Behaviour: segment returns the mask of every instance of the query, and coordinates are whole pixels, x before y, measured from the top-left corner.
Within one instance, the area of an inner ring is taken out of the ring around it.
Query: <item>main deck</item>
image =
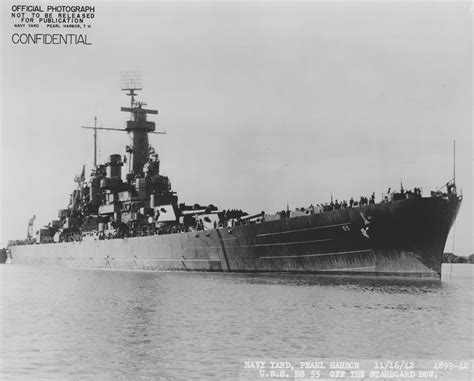
[[[12,262],[22,264],[121,269],[134,269],[162,271],[280,272],[328,274],[389,275],[440,278],[442,255],[447,237],[458,211],[461,201],[457,198],[422,197],[331,211],[309,215],[254,224],[181,233],[127,238],[29,245],[12,247]]]

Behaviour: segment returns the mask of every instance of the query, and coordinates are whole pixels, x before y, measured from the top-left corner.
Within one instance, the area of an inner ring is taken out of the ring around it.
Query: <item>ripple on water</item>
[[[279,274],[160,273],[124,271],[105,271],[19,266],[2,266],[1,350],[2,374],[6,379],[41,378],[53,379],[106,377],[111,378],[163,377],[215,378],[223,373],[237,379],[244,359],[260,359],[264,358],[304,360],[322,358],[424,358],[441,359],[473,357],[473,337],[471,325],[473,314],[473,277],[465,274],[441,281],[380,278],[339,277]]]

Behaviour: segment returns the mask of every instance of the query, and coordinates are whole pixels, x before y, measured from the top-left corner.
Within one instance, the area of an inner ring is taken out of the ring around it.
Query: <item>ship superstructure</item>
[[[160,160],[158,154],[149,143],[148,134],[157,133],[155,122],[148,120],[148,115],[157,115],[159,111],[145,108],[145,104],[136,100],[136,92],[142,88],[129,83],[121,88],[127,90],[131,100],[130,107],[121,107],[122,112],[131,113],[124,129],[106,128],[130,133],[132,143],[126,147],[125,155],[112,154],[104,164],[96,164],[96,136],[98,128],[95,122],[94,129],[94,165],[89,181],[85,177],[85,167],[75,180],[77,185],[72,194],[67,208],[59,210],[58,218],[39,231],[35,240],[30,235],[29,242],[37,245],[16,246],[12,248],[12,262],[64,266],[138,269],[264,272],[268,271],[312,273],[415,276],[439,278],[444,245],[461,203],[462,196],[458,195],[454,178],[447,183],[445,189],[432,192],[429,197],[423,197],[421,189],[388,191],[379,203],[375,201],[375,194],[355,200],[319,204],[293,210],[283,210],[271,215],[260,212],[249,215],[241,210],[222,210],[213,205],[188,204],[180,203],[168,177],[160,173]]]
[[[47,226],[39,230],[36,241],[40,243],[81,241],[85,238],[103,239],[174,233],[178,231],[198,230],[222,226],[230,220],[237,224],[243,221],[255,221],[262,213],[252,216],[239,210],[218,211],[214,205],[202,206],[198,204],[188,205],[178,203],[178,197],[172,189],[170,179],[160,173],[160,160],[158,154],[149,142],[149,134],[165,134],[156,130],[156,122],[148,120],[148,115],[157,115],[159,111],[145,108],[146,104],[136,100],[137,92],[142,89],[136,80],[127,82],[122,87],[131,99],[129,107],[122,107],[120,111],[129,113],[130,117],[124,129],[97,127],[97,119],[92,127],[82,127],[94,130],[94,166],[88,181],[85,177],[85,167],[75,179],[77,186],[72,192],[68,207],[58,211],[58,220],[54,220]],[[97,130],[108,130],[126,132],[131,136],[131,144],[127,145],[124,154],[112,154],[104,164],[97,164]]]

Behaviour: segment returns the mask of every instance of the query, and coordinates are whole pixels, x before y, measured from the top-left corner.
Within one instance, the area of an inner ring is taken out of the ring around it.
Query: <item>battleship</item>
[[[94,166],[87,181],[84,166],[81,174],[75,178],[76,185],[67,208],[58,210],[58,217],[35,233],[33,229],[34,216],[29,224],[26,244],[10,246],[11,263],[20,264],[136,270],[306,273],[327,275],[390,276],[440,278],[443,252],[447,237],[461,205],[463,195],[458,193],[454,177],[442,187],[425,196],[421,188],[390,190],[378,202],[373,195],[350,201],[323,203],[293,210],[286,209],[273,214],[262,212],[249,214],[237,209],[222,209],[212,205],[179,203],[169,178],[160,173],[160,156],[149,143],[149,134],[159,134],[155,122],[148,120],[148,115],[156,115],[159,111],[145,108],[146,104],[135,99],[142,85],[130,78],[121,85],[130,97],[130,107],[122,107],[121,111],[129,113],[130,117],[124,129],[85,127],[94,129]],[[101,129],[125,131],[130,134],[132,143],[126,147],[125,154],[112,154],[104,164],[97,164],[97,131]]]

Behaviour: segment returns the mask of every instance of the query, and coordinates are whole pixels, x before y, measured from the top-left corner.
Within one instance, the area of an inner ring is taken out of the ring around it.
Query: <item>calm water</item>
[[[1,265],[1,379],[246,379],[255,373],[243,373],[244,360],[258,361],[267,359],[300,361],[326,358],[342,360],[355,359],[473,359],[474,265],[448,265],[444,268],[443,281],[345,278],[316,278],[312,276],[219,274],[207,273],[160,273]]]

